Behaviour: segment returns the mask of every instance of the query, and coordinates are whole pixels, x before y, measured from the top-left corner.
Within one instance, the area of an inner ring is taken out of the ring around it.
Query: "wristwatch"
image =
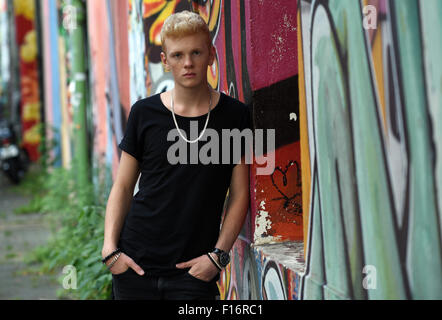
[[[216,248],[211,252],[218,256],[218,260],[219,264],[222,268],[224,268],[228,265],[230,261],[230,257],[229,253],[217,248]]]

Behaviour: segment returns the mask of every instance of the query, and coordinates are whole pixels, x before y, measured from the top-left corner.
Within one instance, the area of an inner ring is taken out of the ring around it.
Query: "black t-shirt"
[[[199,158],[197,163],[190,163],[192,147],[187,142],[187,163],[170,164],[167,157],[168,149],[178,141],[178,136],[172,142],[167,139],[168,133],[175,128],[171,111],[162,103],[159,93],[148,98],[140,100],[133,105],[130,112],[124,137],[119,145],[120,149],[135,157],[139,161],[141,173],[139,184],[139,190],[134,196],[120,235],[119,247],[148,273],[155,275],[171,275],[183,272],[174,266],[178,263],[188,261],[213,250],[219,235],[221,218],[225,199],[235,164],[232,160],[224,165],[221,158],[218,164],[202,164]],[[221,142],[222,129],[239,129],[252,128],[249,108],[241,102],[221,93],[218,104],[211,110],[207,128],[215,129],[219,136],[220,154],[222,150]],[[198,124],[198,137],[203,129],[207,114],[196,117],[175,116],[180,129],[186,132],[186,136],[189,140],[191,121]],[[202,139],[196,143],[198,150],[212,138]],[[245,139],[242,139],[242,151],[244,155]]]

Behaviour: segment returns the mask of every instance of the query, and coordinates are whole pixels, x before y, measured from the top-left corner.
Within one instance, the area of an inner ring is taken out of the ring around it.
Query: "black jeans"
[[[120,274],[112,276],[113,296],[115,300],[215,300],[219,292],[215,281],[207,282],[196,278],[186,272],[179,275],[169,276],[154,276],[146,273],[142,276],[138,275],[133,269],[129,268],[128,270]]]

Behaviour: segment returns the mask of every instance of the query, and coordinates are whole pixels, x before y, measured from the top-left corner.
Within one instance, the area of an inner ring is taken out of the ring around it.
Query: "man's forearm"
[[[227,252],[230,251],[240,232],[242,228],[247,212],[249,201],[249,194],[248,190],[243,192],[239,195],[234,196],[230,198],[228,202],[225,216],[220,233],[216,246],[218,248],[223,250]]]
[[[129,208],[132,197],[132,192],[127,189],[119,187],[114,187],[111,192],[109,196],[106,211],[105,221],[104,240],[103,250],[111,250],[116,247],[118,242],[121,230],[127,213]]]

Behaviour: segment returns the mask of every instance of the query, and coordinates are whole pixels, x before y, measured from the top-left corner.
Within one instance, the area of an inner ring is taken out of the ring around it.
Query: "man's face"
[[[189,88],[199,86],[207,82],[207,69],[214,61],[214,47],[209,48],[207,44],[207,39],[205,35],[200,33],[177,38],[165,38],[165,52],[161,52],[161,58],[164,64],[172,73],[175,81],[175,85],[181,86]]]

